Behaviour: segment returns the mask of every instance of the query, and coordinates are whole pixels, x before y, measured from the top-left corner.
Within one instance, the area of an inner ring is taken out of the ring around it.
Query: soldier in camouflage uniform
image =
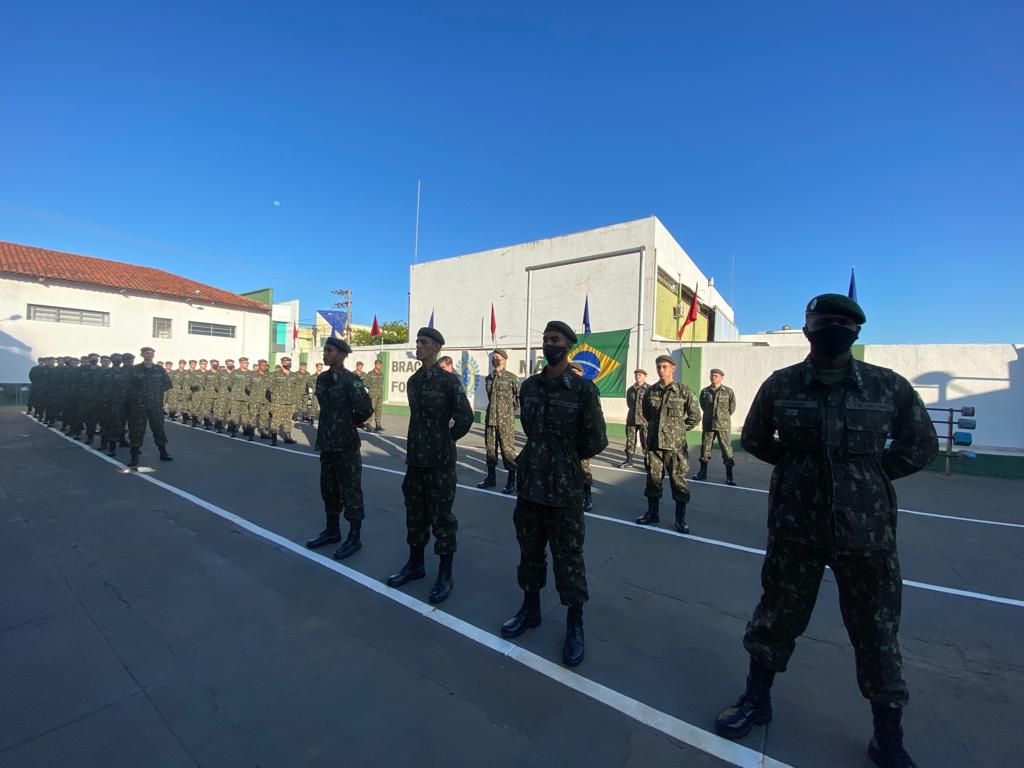
[[[521,555],[517,573],[519,585],[524,592],[524,601],[518,612],[501,626],[502,637],[513,638],[541,623],[540,592],[545,586],[547,573],[546,548],[550,546],[554,564],[555,580],[561,603],[568,607],[566,635],[563,646],[563,663],[575,668],[584,659],[583,604],[589,599],[583,554],[585,527],[582,504],[584,478],[580,462],[598,454],[608,445],[598,389],[590,380],[572,374],[567,358],[569,348],[578,341],[574,331],[562,321],[548,322],[543,335],[543,353],[548,366],[525,380],[520,388],[521,422],[527,440],[518,462],[518,497],[513,518]]]
[[[270,404],[269,393],[270,374],[268,360],[260,359],[257,364],[257,369],[253,376],[251,384],[251,401],[250,419],[255,431],[257,431],[262,439],[270,439],[269,426]]]
[[[737,407],[734,391],[722,384],[724,373],[716,368],[710,371],[711,384],[700,391],[699,401],[703,416],[702,431],[702,440],[700,456],[700,470],[693,479],[703,481],[707,480],[707,469],[711,456],[714,441],[717,437],[726,471],[727,485],[736,486],[733,474],[734,461],[731,440],[731,416]]]
[[[177,392],[174,383],[174,370],[172,361],[163,362],[163,366],[171,381],[172,385],[170,389],[165,393],[164,398],[163,410],[167,418],[173,418],[174,413],[176,406],[176,398]]]
[[[642,369],[634,370],[635,383],[626,392],[627,415],[626,426],[625,459],[619,466],[621,468],[633,466],[633,455],[635,451],[638,435],[642,454],[646,456],[647,434],[647,424],[642,410],[643,399],[650,387],[645,381],[647,373]]]
[[[173,461],[166,449],[167,440],[164,429],[162,411],[163,395],[171,386],[170,379],[165,369],[153,364],[154,350],[150,347],[143,347],[141,351],[144,361],[131,368],[130,387],[128,401],[128,420],[131,456],[128,467],[137,468],[147,422],[153,434],[154,441],[158,448],[160,461]]]
[[[101,384],[103,370],[100,366],[101,356],[96,353],[88,355],[88,365],[82,372],[81,389],[80,393],[81,403],[81,422],[85,433],[83,441],[91,447],[99,425]]]
[[[204,429],[213,430],[217,422],[216,412],[219,399],[219,392],[221,369],[219,360],[210,359],[209,365],[204,382],[203,413]]]
[[[315,394],[316,390],[316,380],[323,371],[323,362],[318,362],[315,366],[315,371],[310,375],[308,385],[313,393],[311,400],[310,411],[310,424],[315,423],[319,419],[320,409],[319,402]]]
[[[589,458],[583,458],[580,462],[583,475],[583,512],[590,512],[593,510],[592,497],[592,487],[593,481],[591,467]],[[574,376],[581,377],[586,377],[582,365],[573,360],[568,363],[570,371]]]
[[[198,366],[192,373],[192,378],[190,384],[190,406],[191,426],[198,428],[200,421],[204,419],[206,396],[208,361],[200,358]]]
[[[231,392],[227,415],[228,429],[229,434],[233,437],[237,436],[240,430],[243,436],[247,436],[249,441],[253,440],[250,419],[251,388],[253,376],[253,372],[249,369],[249,359],[243,356],[239,358],[239,368],[232,373]]]
[[[271,445],[276,447],[278,434],[282,433],[285,444],[296,444],[292,436],[292,430],[296,396],[295,378],[290,372],[291,361],[290,357],[282,357],[281,362],[282,370],[273,372],[267,381],[267,386],[270,398],[270,417]]]
[[[329,337],[324,346],[324,360],[331,367],[318,377],[316,395],[322,407],[314,449],[319,451],[321,464],[320,485],[325,508],[326,527],[318,536],[306,543],[307,548],[314,549],[340,541],[340,517],[342,512],[351,526],[345,542],[334,552],[334,559],[343,560],[361,549],[361,524],[364,517],[361,470],[360,440],[356,425],[367,419],[372,409],[369,397],[361,381],[352,373],[344,369],[344,362],[351,349],[345,341]]]
[[[117,426],[114,422],[115,412],[115,400],[116,384],[122,373],[122,354],[114,353],[110,356],[111,366],[104,375],[101,385],[100,395],[101,405],[101,439],[100,450],[105,450],[110,455],[115,455],[120,435],[116,433]],[[126,388],[122,396],[126,397]]]
[[[505,469],[508,473],[507,482],[502,492],[506,494],[514,494],[516,489],[515,414],[519,399],[519,379],[506,369],[508,354],[505,350],[498,348],[491,353],[492,371],[485,379],[485,386],[488,397],[488,404],[485,420],[485,439],[487,470],[486,478],[478,484],[477,488],[491,488],[496,486],[496,470],[499,448]]]
[[[30,387],[26,407],[26,414],[31,416],[34,410],[38,410],[39,406],[39,383],[42,377],[40,374],[44,367],[44,357],[37,357],[37,363],[29,371],[28,376]]]
[[[216,398],[213,410],[214,424],[217,434],[223,433],[225,429],[229,428],[228,420],[232,399],[232,388],[234,380],[235,363],[233,359],[226,359],[224,366],[219,368],[216,377],[217,384],[216,391]]]
[[[401,569],[386,580],[389,586],[396,587],[425,576],[424,551],[432,530],[435,538],[435,551],[440,557],[438,575],[429,595],[430,603],[437,604],[447,599],[453,586],[452,563],[457,546],[456,535],[458,523],[452,511],[456,487],[456,441],[468,433],[474,417],[461,381],[454,375],[442,370],[437,363],[438,354],[445,341],[441,333],[434,328],[420,328],[416,338],[416,355],[422,366],[408,379],[407,390],[410,410],[407,446],[407,470],[402,487],[406,506],[407,539],[410,549],[409,559]]]
[[[656,360],[659,381],[648,389],[643,401],[644,417],[648,424],[647,481],[645,495],[648,500],[648,510],[634,522],[640,525],[656,524],[660,521],[659,506],[665,472],[668,472],[675,508],[675,529],[681,533],[689,533],[686,517],[686,507],[690,497],[687,480],[687,473],[689,469],[686,433],[700,423],[701,415],[696,396],[688,386],[674,380],[676,366],[673,357],[661,354]]]
[[[68,381],[64,420],[65,426],[65,433],[69,436],[76,439],[80,436],[84,423],[82,412],[83,398],[83,384],[88,375],[87,370],[89,366],[89,357],[86,355],[72,360],[72,367]]]
[[[384,376],[382,370],[382,361],[378,358],[374,363],[374,368],[363,377],[363,383],[368,391],[373,410],[374,425],[373,430],[378,433],[383,431],[381,420],[381,414],[384,397]]]
[[[802,363],[774,372],[760,387],[744,424],[741,441],[745,451],[774,466],[769,497],[768,542],[761,578],[763,593],[745,632],[744,645],[751,658],[746,690],[737,702],[719,715],[715,729],[726,738],[739,738],[772,718],[770,688],[776,673],[785,671],[796,641],[809,622],[825,566],[831,567],[839,592],[841,613],[854,650],[859,688],[873,708],[874,734],[867,752],[874,763],[885,768],[907,768],[915,765],[903,746],[901,713],[908,700],[898,640],[902,585],[896,546],[897,499],[892,481],[923,469],[938,452],[935,428],[918,394],[906,379],[890,370],[854,360],[850,349],[866,319],[860,306],[840,294],[823,294],[807,304],[804,332],[811,344],[810,356]]]

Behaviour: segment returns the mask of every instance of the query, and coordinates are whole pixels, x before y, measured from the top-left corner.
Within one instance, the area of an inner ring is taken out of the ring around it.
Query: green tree
[[[382,337],[371,337],[368,330],[356,329],[352,331],[352,346],[367,346],[380,344],[382,338],[384,344],[406,343],[408,339],[408,327],[406,322],[398,320],[381,322]]]

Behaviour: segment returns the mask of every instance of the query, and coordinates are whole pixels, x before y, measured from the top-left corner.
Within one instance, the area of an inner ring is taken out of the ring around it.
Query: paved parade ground
[[[167,427],[172,464],[160,463],[148,436],[138,473],[41,425],[14,408],[1,408],[0,418],[0,768],[39,766],[632,766],[866,766],[872,715],[857,689],[852,651],[842,623],[834,581],[826,574],[812,624],[773,689],[774,721],[736,745],[713,735],[714,716],[741,693],[749,659],[740,642],[758,595],[770,467],[738,453],[736,488],[726,487],[717,453],[707,483],[693,483],[688,537],[672,532],[669,490],[662,500],[662,528],[650,531],[631,522],[645,510],[642,472],[619,469],[621,442],[594,460],[594,512],[588,516],[585,552],[591,596],[586,611],[587,660],[574,672],[560,665],[565,615],[550,580],[542,596],[545,622],[513,642],[501,640],[497,628],[520,606],[511,497],[473,487],[484,477],[483,432],[477,425],[460,444],[454,593],[438,610],[425,602],[438,562],[428,547],[428,578],[393,591],[382,583],[406,558],[402,493],[405,419],[388,415],[385,434],[363,435],[364,549],[342,565],[301,546],[323,527],[317,457],[308,449],[312,428],[295,429],[299,444],[276,449],[174,424]],[[908,749],[920,766],[1012,766],[1024,764],[1024,557],[1024,481],[926,473],[900,480],[900,551],[905,582],[901,639],[911,700],[904,719]]]

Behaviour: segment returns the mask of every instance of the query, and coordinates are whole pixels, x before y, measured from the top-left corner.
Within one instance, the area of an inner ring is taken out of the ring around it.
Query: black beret
[[[342,352],[347,354],[352,352],[350,345],[345,340],[332,337],[325,340],[325,346],[333,346]]]
[[[445,343],[444,337],[437,329],[428,327],[421,327],[417,332],[417,337],[422,336],[430,338],[443,346]]]
[[[830,314],[843,316],[852,319],[860,325],[866,323],[866,316],[858,303],[844,295],[828,293],[817,296],[808,303],[805,314]]]
[[[569,325],[561,321],[553,320],[547,323],[544,332],[546,333],[550,331],[561,333],[564,336],[569,339],[572,344],[576,344],[578,339],[576,334]]]
[[[658,364],[664,362],[676,367],[676,362],[672,356],[664,354],[657,357],[655,362]]]

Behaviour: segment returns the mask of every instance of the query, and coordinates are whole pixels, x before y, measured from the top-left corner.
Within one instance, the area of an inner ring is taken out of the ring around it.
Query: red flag
[[[374,315],[373,324],[370,333],[370,338],[381,336],[382,333],[376,314]]]
[[[492,343],[495,341],[496,327],[496,318],[493,303],[492,301],[491,310],[490,331],[491,335]]]
[[[693,299],[688,314],[678,332],[677,333],[677,339],[681,339],[684,331],[689,324],[695,323],[699,315],[699,303],[697,291],[697,287],[695,284]]]
[[[298,329],[297,321],[293,323],[293,344],[297,339],[299,334]]]

